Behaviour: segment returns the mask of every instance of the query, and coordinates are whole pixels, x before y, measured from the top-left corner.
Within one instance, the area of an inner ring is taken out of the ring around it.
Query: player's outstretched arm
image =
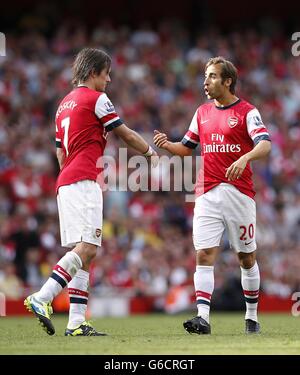
[[[138,133],[133,130],[128,128],[125,124],[123,124],[112,130],[114,131],[113,132],[121,138],[126,144],[142,154],[147,157],[150,157],[157,156],[157,154],[152,148]]]
[[[172,142],[168,141],[167,135],[156,130],[154,130],[154,135],[153,140],[154,144],[158,147],[166,150],[171,153],[175,155],[184,156],[188,156],[192,155],[193,150],[185,146],[180,142]]]

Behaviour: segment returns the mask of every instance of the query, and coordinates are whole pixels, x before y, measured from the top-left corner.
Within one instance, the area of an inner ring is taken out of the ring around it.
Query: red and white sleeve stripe
[[[248,112],[246,119],[247,123],[247,127],[248,133],[255,145],[257,144],[262,140],[266,140],[271,141],[269,133],[262,120],[261,116],[259,112],[256,108],[255,108]]]
[[[197,147],[198,143],[200,142],[198,130],[197,115],[197,111],[196,111],[190,124],[189,129],[181,141],[185,146],[193,149]]]
[[[113,105],[105,93],[104,93],[99,96],[99,97],[96,102],[95,109],[95,113],[98,118],[105,129],[106,131],[110,131],[119,126],[123,123],[123,122],[116,113]]]

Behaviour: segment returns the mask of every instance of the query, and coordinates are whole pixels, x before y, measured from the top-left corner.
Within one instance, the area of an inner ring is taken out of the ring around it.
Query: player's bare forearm
[[[189,148],[185,146],[180,142],[169,142],[169,140],[164,148],[169,152],[174,155],[178,155],[182,157],[192,155],[192,149]]]
[[[60,167],[60,171],[61,170],[65,162],[65,155],[62,149],[61,148],[57,148],[56,151],[56,153],[58,161]]]
[[[132,130],[130,130],[131,134],[128,136],[127,140],[123,139],[130,147],[143,154],[144,154],[148,151],[149,147],[148,143],[142,138],[139,134]]]
[[[144,154],[148,151],[149,147],[148,143],[137,133],[133,130],[128,128],[126,125],[122,124],[122,125],[113,130],[115,134],[119,136],[126,144],[142,154]]]
[[[248,162],[253,160],[257,160],[266,157],[269,153],[271,149],[271,142],[266,140],[262,140],[249,152],[241,157],[227,168],[225,176],[229,181],[233,181],[240,178]]]
[[[154,132],[154,136],[153,140],[154,144],[158,147],[166,150],[172,154],[174,155],[178,155],[182,157],[184,156],[188,156],[192,155],[192,149],[189,148],[185,146],[180,142],[172,142],[168,141],[167,136],[165,133],[161,133],[156,130]]]
[[[244,155],[248,162],[251,161],[260,159],[265,157],[270,153],[271,149],[271,142],[267,140],[263,140],[259,142],[251,151]]]

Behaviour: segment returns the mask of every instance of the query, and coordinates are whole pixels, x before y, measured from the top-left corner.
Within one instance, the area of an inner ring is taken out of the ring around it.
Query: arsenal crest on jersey
[[[237,124],[238,126],[238,121],[239,121],[237,117],[235,116],[230,116],[227,121],[230,128],[232,128],[236,126]]]
[[[95,232],[97,238],[100,237],[102,232],[101,229],[97,228]]]

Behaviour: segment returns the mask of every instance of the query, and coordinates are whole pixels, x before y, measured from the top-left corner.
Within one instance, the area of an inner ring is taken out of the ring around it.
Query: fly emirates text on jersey
[[[232,152],[241,152],[241,148],[240,144],[228,144],[224,143],[224,138],[225,138],[224,134],[212,133],[211,136],[211,141],[213,142],[208,144],[204,143],[203,146],[203,151],[204,153],[217,152],[223,153]],[[220,142],[221,143],[216,143],[216,142]]]

